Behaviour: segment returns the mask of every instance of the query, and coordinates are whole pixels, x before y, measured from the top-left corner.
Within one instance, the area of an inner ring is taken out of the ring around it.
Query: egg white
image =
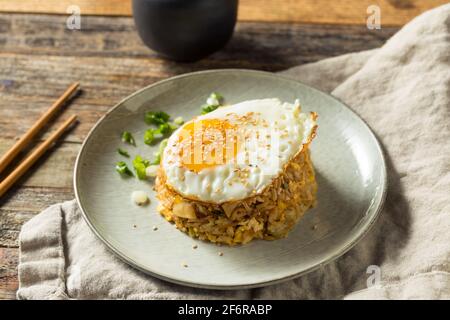
[[[314,136],[316,127],[315,114],[305,114],[301,112],[299,103],[283,103],[278,99],[261,99],[246,101],[233,105],[219,108],[214,111],[193,120],[216,119],[226,120],[238,127],[240,131],[248,132],[245,147],[238,150],[237,161],[231,161],[211,167],[205,168],[197,172],[191,171],[183,165],[179,153],[179,136],[183,127],[179,128],[169,139],[162,158],[162,169],[170,187],[183,196],[189,198],[206,202],[219,203],[240,200],[261,192],[283,171],[285,166]],[[236,119],[249,114],[254,121],[244,122]]]

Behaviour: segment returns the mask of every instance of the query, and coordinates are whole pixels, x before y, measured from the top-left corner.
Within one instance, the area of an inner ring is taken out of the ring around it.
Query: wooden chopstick
[[[64,103],[78,87],[80,83],[76,82],[69,87],[54,103],[24,135],[1,157],[0,162],[0,174],[7,166],[17,155],[32,139],[42,128],[50,119],[60,108]]]
[[[15,170],[0,183],[0,197],[30,168],[52,145],[77,118],[77,115],[73,115],[63,123],[55,132],[51,134],[49,138],[36,148],[20,165],[15,168]]]

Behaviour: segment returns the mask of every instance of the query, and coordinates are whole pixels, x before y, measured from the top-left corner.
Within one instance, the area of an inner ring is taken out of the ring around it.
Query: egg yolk
[[[239,143],[237,126],[232,124],[228,120],[214,119],[204,119],[197,121],[189,122],[180,130],[179,137],[181,162],[184,167],[191,171],[196,172],[232,161],[236,158]]]

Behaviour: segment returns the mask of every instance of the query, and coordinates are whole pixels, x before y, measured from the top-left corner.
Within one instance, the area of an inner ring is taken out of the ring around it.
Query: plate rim
[[[360,240],[366,236],[378,219],[382,211],[386,199],[388,183],[386,160],[383,148],[369,125],[359,115],[343,102],[330,94],[325,92],[285,75],[266,71],[248,69],[232,68],[227,69],[213,69],[190,72],[166,78],[146,86],[132,93],[121,100],[112,107],[101,117],[97,121],[85,137],[78,152],[75,162],[73,174],[73,183],[75,198],[84,220],[92,231],[100,241],[104,243],[108,249],[124,262],[136,269],[146,274],[168,282],[190,287],[202,289],[225,290],[247,289],[263,287],[280,283],[302,276],[334,261],[346,253],[357,244]],[[106,117],[125,102],[146,90],[177,79],[203,74],[212,73],[220,73],[223,72],[237,72],[255,74],[278,78],[291,82],[302,85],[310,90],[323,94],[336,101],[344,107],[364,124],[374,142],[381,159],[382,190],[381,195],[373,214],[367,224],[366,228],[360,229],[347,245],[338,250],[333,254],[311,267],[287,276],[271,280],[239,285],[225,285],[201,284],[168,277],[147,269],[133,259],[114,247],[97,229],[87,213],[81,202],[77,184],[80,172],[81,164],[80,166],[81,158],[88,142],[92,137],[94,133]]]

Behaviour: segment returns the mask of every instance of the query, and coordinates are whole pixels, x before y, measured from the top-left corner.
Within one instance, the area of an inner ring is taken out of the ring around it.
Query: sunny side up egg
[[[316,126],[316,113],[302,114],[298,100],[293,104],[282,102],[278,99],[262,99],[242,102],[234,105],[221,107],[212,112],[196,118],[179,128],[169,139],[162,158],[162,169],[166,177],[168,186],[186,198],[213,203],[221,203],[240,200],[261,192],[283,171],[287,163],[301,151],[304,145],[309,144],[315,135]]]

